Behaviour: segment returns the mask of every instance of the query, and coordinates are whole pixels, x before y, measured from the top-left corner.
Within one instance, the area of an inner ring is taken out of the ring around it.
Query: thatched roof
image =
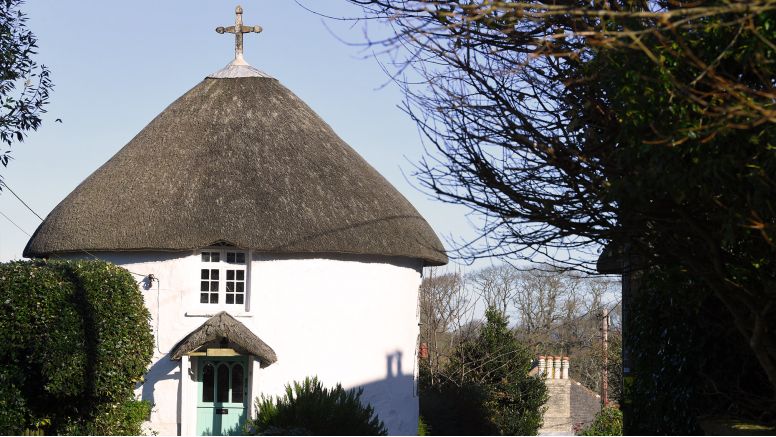
[[[174,346],[170,354],[172,360],[179,360],[181,356],[194,351],[206,344],[223,341],[236,346],[243,351],[258,358],[262,367],[266,367],[277,361],[277,357],[273,349],[266,344],[246,327],[223,310],[212,317]]]
[[[207,78],[169,106],[122,149],[84,181],[48,215],[26,246],[24,256],[37,257],[63,252],[145,250],[191,250],[221,241],[260,252],[287,254],[330,253],[399,256],[424,260],[427,265],[440,265],[448,262],[442,244],[428,224],[404,197],[345,142],[303,102],[274,78],[256,76],[231,78]]]

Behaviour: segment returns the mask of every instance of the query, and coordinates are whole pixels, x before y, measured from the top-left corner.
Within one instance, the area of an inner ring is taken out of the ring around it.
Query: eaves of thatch
[[[237,347],[240,351],[257,357],[262,368],[270,365],[277,361],[277,357],[273,349],[265,343],[246,327],[226,312],[222,311],[210,318],[198,328],[189,334],[174,346],[170,354],[171,360],[178,360],[184,355],[191,353],[208,344],[227,344]]]
[[[447,263],[444,248],[433,230],[409,202],[302,101],[274,78],[255,75],[248,77],[209,77],[171,104],[104,165],[87,178],[48,215],[27,244],[23,256],[42,257],[65,252],[150,250],[183,251],[204,247],[220,241],[258,252],[281,254],[321,254],[330,253],[405,257],[423,260],[427,266]]]

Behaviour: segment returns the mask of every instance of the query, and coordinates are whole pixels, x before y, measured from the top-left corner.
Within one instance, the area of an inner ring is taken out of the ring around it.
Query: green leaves
[[[42,122],[41,115],[46,112],[45,106],[48,104],[50,92],[53,87],[48,69],[43,65],[38,65],[33,58],[36,53],[37,41],[33,33],[26,28],[27,17],[19,10],[22,0],[1,0],[0,5],[0,109],[0,141],[10,146],[14,142],[22,142],[27,132],[38,128]],[[10,149],[0,153],[0,164],[6,167],[10,158]]]
[[[0,393],[0,407],[7,405],[10,411],[7,415],[0,414],[0,433],[19,434],[26,428],[33,428],[36,418],[51,418],[46,432],[88,434],[139,434],[141,421],[131,422],[135,381],[141,379],[152,356],[153,342],[149,324],[150,315],[144,305],[142,296],[132,276],[124,269],[99,261],[33,261],[0,264],[0,345],[0,380],[6,381]]]
[[[596,416],[593,422],[588,428],[584,429],[581,435],[590,436],[602,435],[613,436],[619,436],[623,435],[623,414],[618,408],[608,407],[601,410]]]

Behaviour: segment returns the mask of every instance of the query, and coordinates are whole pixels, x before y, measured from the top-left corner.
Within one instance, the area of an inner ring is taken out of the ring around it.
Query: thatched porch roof
[[[245,352],[258,358],[262,367],[266,367],[277,361],[277,357],[273,349],[265,343],[246,327],[226,312],[222,311],[212,317],[184,338],[172,349],[171,360],[178,360],[183,355],[190,353],[207,344],[226,340],[230,344],[234,345]]]

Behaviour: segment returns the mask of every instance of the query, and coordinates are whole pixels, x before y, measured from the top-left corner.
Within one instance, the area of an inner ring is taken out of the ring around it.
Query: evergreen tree
[[[486,322],[475,339],[462,343],[457,349],[445,372],[455,384],[462,386],[473,384],[479,385],[485,391],[484,406],[490,420],[501,435],[535,435],[542,424],[543,406],[548,398],[546,386],[542,380],[528,375],[532,365],[532,354],[516,339],[508,328],[508,318],[492,307],[486,311]]]

